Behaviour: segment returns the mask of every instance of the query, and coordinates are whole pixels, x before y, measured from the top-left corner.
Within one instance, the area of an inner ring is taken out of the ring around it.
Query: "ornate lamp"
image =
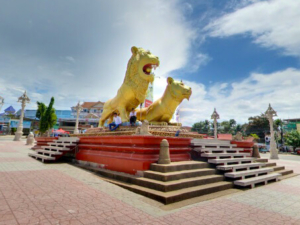
[[[79,132],[78,128],[79,120],[79,116],[80,112],[84,109],[83,108],[80,103],[80,101],[79,101],[75,108],[77,113],[76,120],[75,128],[74,130],[74,134],[78,134]]]
[[[4,98],[0,96],[0,112],[1,114],[1,109],[4,104]]]
[[[220,117],[216,110],[216,108],[214,108],[214,111],[212,115],[211,114],[211,119],[215,120],[214,121],[214,138],[217,139],[217,119],[220,119]]]
[[[273,121],[273,117],[276,116],[277,116],[277,112],[271,107],[271,104],[269,104],[269,106],[265,113],[265,117],[269,120],[270,128],[271,137],[270,144],[270,159],[279,159],[278,154],[278,150],[277,150],[274,136]]]
[[[21,107],[22,105],[21,112],[19,123],[17,130],[17,132],[15,134],[14,141],[20,141],[21,137],[23,133],[23,123],[24,111],[26,104],[26,103],[30,103],[30,100],[28,96],[27,95],[26,90],[23,95],[19,97],[17,102],[21,102]]]

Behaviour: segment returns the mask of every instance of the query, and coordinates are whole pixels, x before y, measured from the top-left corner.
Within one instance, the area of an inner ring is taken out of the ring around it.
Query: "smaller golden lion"
[[[150,122],[164,122],[169,124],[175,111],[178,106],[186,97],[188,101],[192,93],[192,89],[186,85],[181,81],[176,81],[172,78],[168,76],[167,81],[168,84],[164,93],[162,97],[157,100],[152,104],[149,107],[141,109],[137,109],[137,118],[142,121],[146,120]]]

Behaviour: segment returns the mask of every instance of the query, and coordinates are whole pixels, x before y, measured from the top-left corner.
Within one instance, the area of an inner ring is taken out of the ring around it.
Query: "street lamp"
[[[279,159],[278,154],[278,150],[276,149],[276,145],[274,136],[273,121],[273,117],[276,116],[277,116],[277,112],[271,107],[271,104],[269,104],[269,106],[266,112],[265,113],[265,117],[269,120],[270,128],[271,137],[270,144],[270,159]]]
[[[79,115],[83,108],[80,103],[80,101],[79,101],[75,108],[77,112],[76,121],[74,132],[74,134],[78,134],[79,132],[78,128],[79,120]]]
[[[15,134],[14,141],[20,141],[21,137],[23,133],[23,124],[24,110],[27,102],[28,104],[30,101],[29,97],[27,95],[26,90],[23,95],[19,97],[17,102],[21,102],[22,109],[21,107],[21,112],[18,128],[17,127],[17,132]]]
[[[0,112],[1,114],[1,109],[4,104],[4,98],[0,96]]]
[[[217,139],[217,119],[220,119],[219,115],[216,110],[216,108],[214,108],[214,111],[212,115],[211,114],[211,119],[215,120],[214,121],[214,138]]]

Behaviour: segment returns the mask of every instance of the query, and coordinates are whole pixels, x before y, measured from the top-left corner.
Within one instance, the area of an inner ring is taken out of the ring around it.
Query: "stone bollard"
[[[32,132],[31,131],[27,138],[26,145],[34,145],[34,140],[35,142],[34,136]]]
[[[160,144],[160,148],[158,164],[169,164],[171,163],[169,149],[169,144],[167,140],[165,139],[163,139]]]
[[[259,158],[260,158],[260,154],[259,151],[258,146],[256,143],[253,147],[253,150],[252,157]]]

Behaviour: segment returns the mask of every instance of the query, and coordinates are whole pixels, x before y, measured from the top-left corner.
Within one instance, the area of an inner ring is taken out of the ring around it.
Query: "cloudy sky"
[[[21,105],[15,101],[26,89],[31,100],[28,109],[36,108],[35,101],[42,101],[48,103],[51,96],[56,98],[55,109],[69,109],[79,101],[105,101],[115,95],[123,80],[128,60],[131,56],[130,47],[136,46],[148,49],[160,58],[160,67],[155,71],[154,98],[160,97],[165,89],[167,76],[171,76],[175,79],[182,80],[194,90],[190,101],[184,100],[181,106],[181,121],[188,126],[200,120],[209,119],[215,106],[222,120],[233,118],[241,123],[247,121],[248,117],[257,115],[265,111],[270,102],[281,118],[300,118],[300,66],[299,62],[300,52],[300,0],[189,0],[185,1],[179,0],[166,1],[162,0],[112,0],[108,1],[102,0],[31,0],[27,1],[19,0],[12,1],[0,0],[0,94],[6,102],[2,109],[12,105],[18,110]]]

